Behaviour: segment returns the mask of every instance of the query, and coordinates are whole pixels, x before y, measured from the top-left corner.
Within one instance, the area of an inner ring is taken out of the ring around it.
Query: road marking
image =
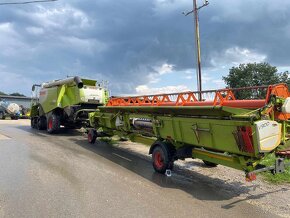
[[[133,161],[129,159],[120,155],[116,153],[111,153],[114,155],[126,160],[130,162]]]
[[[0,133],[0,140],[4,140],[11,139],[11,137],[5,135]]]

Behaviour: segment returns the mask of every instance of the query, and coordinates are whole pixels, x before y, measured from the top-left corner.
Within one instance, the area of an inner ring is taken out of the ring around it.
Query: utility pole
[[[202,89],[201,64],[201,52],[200,43],[199,24],[198,11],[202,8],[209,5],[209,2],[206,0],[204,0],[204,2],[202,6],[198,7],[197,2],[197,0],[193,0],[193,10],[189,12],[185,13],[182,13],[186,16],[192,13],[194,14],[195,32],[196,51],[197,55],[196,54],[197,60],[197,65],[196,69],[197,79],[197,88],[199,93],[198,95],[199,101],[202,101],[202,92],[201,94]]]

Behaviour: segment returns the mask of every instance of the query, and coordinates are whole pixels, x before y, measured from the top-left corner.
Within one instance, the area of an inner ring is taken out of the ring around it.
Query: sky
[[[112,95],[129,95],[174,92],[189,90],[196,90],[196,64],[193,16],[185,16],[181,13],[192,10],[192,0],[59,0],[55,2],[20,5],[0,5],[0,71],[1,83],[0,90],[7,93],[18,92],[31,96],[31,84],[39,84],[43,82],[75,75],[98,80],[108,81]],[[258,62],[267,62],[278,67],[279,71],[290,70],[290,1],[254,0],[209,0],[209,5],[199,11],[202,57],[202,69],[203,89],[217,89],[225,86],[221,77],[227,75],[231,67],[237,66],[241,63]],[[0,3],[7,2],[18,2],[22,0],[0,0]],[[200,0],[197,4],[202,5],[204,1]]]

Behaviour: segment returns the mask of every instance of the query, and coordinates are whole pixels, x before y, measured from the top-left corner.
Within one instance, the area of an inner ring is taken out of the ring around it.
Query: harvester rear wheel
[[[88,141],[90,144],[94,144],[96,140],[97,136],[96,130],[92,129],[91,128],[88,132]]]
[[[57,115],[53,113],[53,115],[52,113],[49,117],[48,115],[47,124],[47,132],[50,134],[57,133],[60,128],[60,117]]]
[[[171,170],[173,167],[173,163],[169,149],[166,146],[162,145],[158,145],[154,147],[152,154],[152,162],[154,170],[159,173],[164,174],[168,168],[169,169]]]

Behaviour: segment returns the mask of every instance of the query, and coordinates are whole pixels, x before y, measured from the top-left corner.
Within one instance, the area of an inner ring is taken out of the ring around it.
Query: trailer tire
[[[217,167],[218,164],[210,162],[210,161],[203,160],[203,163],[208,167]]]
[[[165,145],[161,144],[154,146],[152,153],[152,162],[154,170],[159,173],[164,174],[168,168],[169,169],[172,170],[173,168],[173,163],[170,151],[169,150]]]
[[[88,132],[87,137],[88,135],[88,141],[90,144],[94,144],[97,138],[97,133],[95,129],[90,129]]]
[[[60,116],[57,115],[53,113],[52,114],[48,116],[47,123],[47,131],[49,134],[53,134],[58,132],[60,128]]]

